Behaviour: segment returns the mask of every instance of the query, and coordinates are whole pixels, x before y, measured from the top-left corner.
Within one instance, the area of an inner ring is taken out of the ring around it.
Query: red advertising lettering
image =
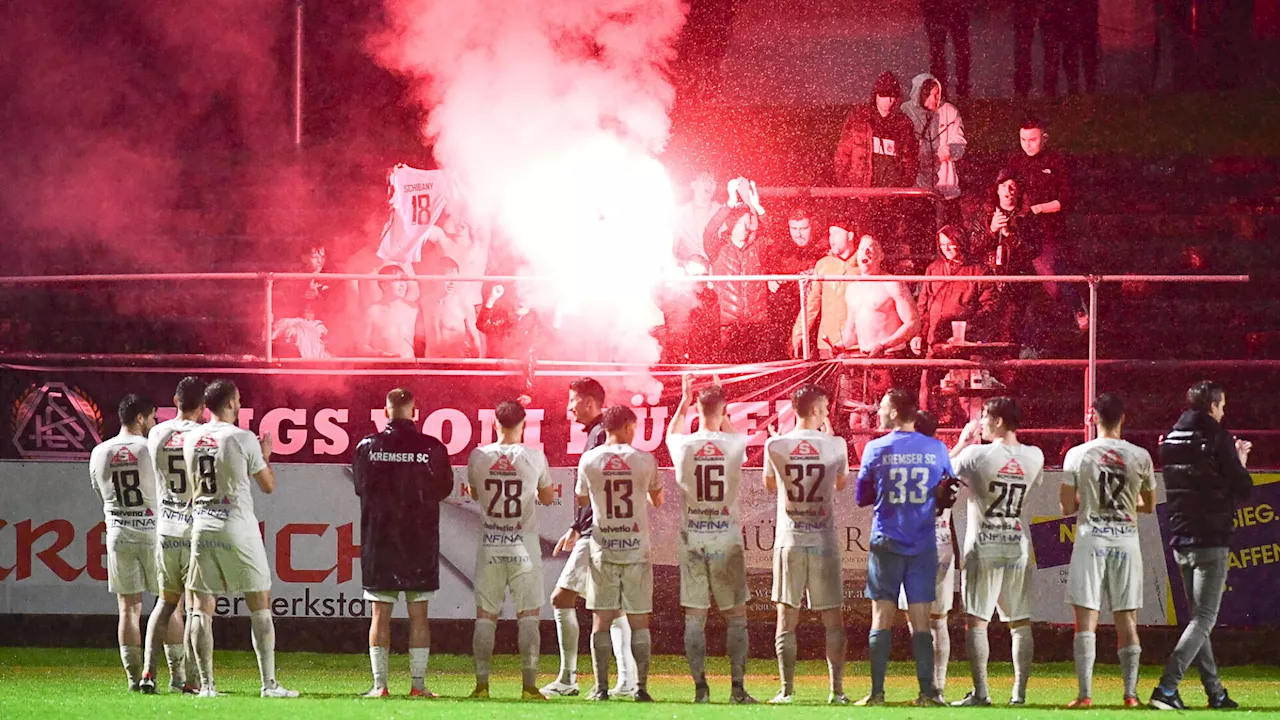
[[[292,564],[292,543],[294,535],[323,536],[328,529],[329,525],[320,523],[292,523],[284,526],[276,535],[276,573],[282,581],[292,583],[322,583],[334,571],[334,567],[322,570],[295,569]]]
[[[76,568],[65,561],[59,554],[74,542],[75,530],[70,521],[63,519],[53,519],[33,528],[30,519],[17,523],[17,580],[22,580],[30,577],[32,573],[32,553],[36,542],[42,537],[53,532],[55,540],[48,548],[34,552],[35,556],[63,581],[71,582],[84,572],[84,567]]]

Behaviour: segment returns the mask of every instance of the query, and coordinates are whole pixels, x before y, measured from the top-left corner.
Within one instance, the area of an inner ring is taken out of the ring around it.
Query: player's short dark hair
[[[178,401],[178,409],[184,413],[196,411],[204,404],[204,394],[208,385],[201,378],[194,376],[186,376],[176,385],[175,396]]]
[[[495,417],[500,425],[505,429],[513,429],[526,419],[526,412],[524,407],[519,402],[508,400],[500,403],[495,410]]]
[[[604,387],[596,380],[588,377],[584,377],[573,381],[569,384],[569,389],[581,396],[594,400],[603,408],[606,396]]]
[[[916,396],[908,391],[900,388],[891,388],[885,395],[889,400],[891,407],[897,411],[900,421],[905,423],[915,421],[919,408]]]
[[[916,412],[915,426],[915,430],[919,433],[928,437],[936,437],[936,433],[938,426],[938,420],[933,414],[925,410],[920,410]]]
[[[1029,114],[1024,117],[1020,130],[1026,130],[1037,129],[1047,133],[1047,123],[1040,117],[1034,114]]]
[[[606,432],[611,433],[619,432],[629,424],[637,422],[637,417],[635,413],[631,408],[624,405],[614,405],[604,410],[603,415],[603,424]]]
[[[726,397],[722,388],[718,385],[712,385],[702,389],[697,396],[697,401],[701,409],[705,412],[718,412],[726,405]]]
[[[1204,380],[1197,383],[1187,390],[1186,397],[1188,409],[1208,413],[1211,406],[1222,401],[1225,393],[1223,386],[1213,381]]]
[[[399,278],[407,276],[407,273],[400,266],[393,264],[389,264],[379,269],[377,274],[381,276],[389,276]]]
[[[394,409],[404,409],[413,406],[415,399],[411,391],[402,387],[398,387],[388,392],[386,398],[386,402],[388,406]]]
[[[813,410],[819,400],[828,398],[827,392],[817,384],[811,383],[805,383],[798,387],[792,394],[792,406],[797,418],[807,417]]]
[[[1119,394],[1112,392],[1103,392],[1096,397],[1093,404],[1093,408],[1101,425],[1107,428],[1114,428],[1118,426],[1124,417],[1125,410],[1123,401]]]
[[[118,407],[118,417],[122,427],[133,424],[139,416],[145,417],[156,411],[156,406],[149,400],[137,394],[131,393],[122,398]]]
[[[227,408],[238,391],[233,381],[226,379],[218,379],[209,384],[205,390],[204,401],[210,412],[215,414]]]
[[[1001,396],[989,399],[984,405],[984,410],[988,416],[1003,421],[1005,428],[1010,431],[1016,431],[1020,425],[1021,411],[1017,402],[1013,398]]]

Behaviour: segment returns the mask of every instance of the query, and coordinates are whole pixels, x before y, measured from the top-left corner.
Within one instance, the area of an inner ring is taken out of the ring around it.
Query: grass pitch
[[[243,720],[247,718],[326,720],[330,718],[501,717],[510,720],[561,720],[567,716],[626,720],[645,718],[812,718],[814,712],[825,718],[977,718],[991,712],[1008,719],[1058,716],[1107,717],[1135,712],[1118,708],[1122,692],[1117,667],[1100,665],[1094,681],[1094,710],[1079,712],[1059,709],[1076,695],[1074,669],[1066,663],[1036,664],[1029,686],[1029,707],[1005,707],[1012,681],[1009,664],[991,665],[991,693],[996,705],[989,710],[945,708],[917,709],[904,705],[916,695],[913,665],[902,663],[891,664],[887,691],[891,706],[879,708],[828,707],[825,663],[801,662],[797,670],[797,704],[789,707],[729,707],[727,669],[724,659],[709,659],[713,705],[692,706],[692,687],[683,658],[676,656],[655,657],[650,687],[657,703],[642,706],[624,698],[596,704],[581,698],[559,698],[542,703],[519,702],[518,657],[495,657],[490,701],[465,700],[475,683],[469,656],[432,656],[428,684],[442,699],[409,701],[408,656],[392,655],[392,698],[372,701],[356,697],[371,685],[367,656],[282,652],[276,662],[281,683],[304,694],[298,700],[269,700],[258,698],[259,681],[252,653],[220,652],[216,655],[218,688],[226,697],[204,700],[173,694],[147,696],[126,692],[117,650],[0,648],[0,719],[89,718],[104,720],[191,716]],[[1225,669],[1225,683],[1244,710],[1280,713],[1280,667],[1234,667]],[[767,660],[751,661],[747,689],[761,701],[770,699],[777,689],[776,664]],[[868,664],[857,661],[846,668],[846,692],[854,700],[868,692]],[[967,664],[952,663],[947,695],[959,699],[970,686]],[[1184,700],[1192,707],[1203,708],[1206,700],[1193,676],[1184,685]],[[1145,701],[1159,676],[1159,665],[1144,666],[1139,692]],[[551,680],[558,659],[543,656],[540,682]],[[584,694],[589,688],[589,657],[580,658]]]

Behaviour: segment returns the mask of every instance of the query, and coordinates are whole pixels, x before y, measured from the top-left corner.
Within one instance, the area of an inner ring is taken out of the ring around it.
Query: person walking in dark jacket
[[[413,697],[436,697],[425,686],[430,644],[427,603],[439,586],[439,503],[450,495],[454,482],[446,447],[439,439],[420,433],[413,420],[414,399],[409,389],[397,388],[387,394],[385,413],[390,421],[381,432],[363,438],[354,451],[353,479],[361,507],[361,568],[365,599],[372,602],[372,619],[369,640],[374,683],[368,697],[387,697],[387,683],[391,617],[395,602],[403,592],[410,621],[409,647]]]
[[[1227,399],[1223,387],[1205,380],[1187,391],[1188,408],[1159,445],[1168,508],[1166,534],[1180,570],[1191,616],[1150,699],[1152,708],[1171,710],[1186,709],[1177,689],[1187,669],[1194,664],[1199,671],[1211,709],[1232,709],[1238,707],[1221,684],[1210,641],[1225,586],[1236,502],[1249,499],[1254,481],[1245,468],[1252,444],[1232,437],[1221,424]]]

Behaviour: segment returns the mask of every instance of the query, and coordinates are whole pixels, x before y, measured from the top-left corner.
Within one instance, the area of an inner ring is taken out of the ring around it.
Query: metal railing
[[[674,275],[662,279],[669,283],[799,282],[799,316],[804,317],[810,282],[957,282],[1013,284],[1028,283],[1082,283],[1088,285],[1088,358],[978,361],[961,359],[840,357],[834,360],[849,366],[994,369],[1028,367],[1082,368],[1084,372],[1084,405],[1087,409],[1096,393],[1097,370],[1101,366],[1238,368],[1246,365],[1250,367],[1280,368],[1280,361],[1258,360],[1186,361],[1098,358],[1098,289],[1101,284],[1130,282],[1192,284],[1249,282],[1249,275],[1002,275],[956,276],[906,275],[795,275],[692,276]],[[276,365],[349,363],[357,359],[362,363],[389,368],[369,372],[416,372],[390,368],[410,362],[419,367],[432,361],[374,358],[276,359],[272,345],[274,284],[279,281],[316,279],[315,273],[239,273],[172,274],[152,273],[64,276],[60,275],[0,277],[0,286],[15,286],[192,281],[258,282],[263,288],[263,357],[239,358]],[[598,374],[626,375],[641,372],[656,376],[678,375],[687,372],[711,374],[720,369],[743,366],[724,365],[672,366],[612,363],[577,363],[573,361],[537,360],[540,375],[579,374],[584,366],[599,370]],[[207,361],[211,355],[3,353],[0,359],[19,360],[140,361]],[[536,282],[537,277],[510,275],[424,275],[405,278],[417,282]],[[515,363],[472,359],[438,359],[466,374],[507,374]],[[385,281],[387,276],[374,273],[321,273],[323,280]],[[805,361],[812,361],[809,331],[802,332],[802,347]],[[1049,432],[1079,432],[1068,428],[1052,428]],[[1088,438],[1094,429],[1086,425],[1084,432]],[[769,367],[770,362],[746,367]]]

